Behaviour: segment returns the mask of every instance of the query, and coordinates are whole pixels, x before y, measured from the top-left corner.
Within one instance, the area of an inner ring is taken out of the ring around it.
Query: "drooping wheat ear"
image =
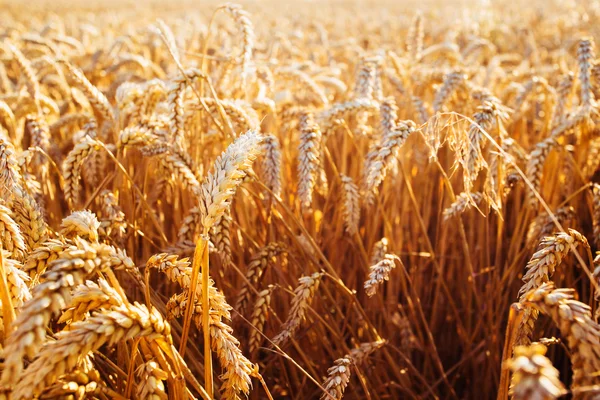
[[[535,190],[539,193],[541,186],[541,180],[545,162],[552,149],[558,145],[554,137],[550,136],[536,144],[534,149],[531,153],[526,169],[526,176]],[[533,191],[528,188],[527,193],[527,200],[530,207],[534,208],[538,205],[538,200]]]
[[[153,147],[152,151],[156,151],[158,155],[157,156],[165,170],[171,173],[177,182],[181,183],[182,187],[187,188],[191,191],[193,195],[197,197],[201,195],[200,183],[190,167],[185,151],[174,145],[169,145],[166,143],[162,142],[157,144],[158,147]],[[146,155],[153,155],[147,152]],[[143,147],[141,151],[145,151]]]
[[[387,254],[389,245],[389,240],[384,237],[375,243],[371,252],[370,263],[372,265],[379,263],[385,256]]]
[[[393,317],[392,322],[397,326],[399,330],[401,349],[408,357],[411,353],[412,349],[418,346],[417,338],[415,336],[411,324],[410,319],[406,317],[401,317],[399,313],[396,313]]]
[[[100,220],[100,226],[98,230],[100,236],[105,238],[112,237],[117,244],[121,244],[125,237],[127,226],[126,216],[119,205],[115,194],[108,190],[104,190],[99,195],[101,207],[99,212]]]
[[[329,102],[326,94],[320,86],[307,74],[295,68],[282,68],[275,71],[275,75],[279,79],[290,82],[306,91],[308,95],[308,99],[317,107],[319,108],[327,106]]]
[[[136,391],[137,397],[141,400],[167,400],[168,396],[165,390],[165,386],[164,381],[168,378],[168,374],[160,368],[156,361],[151,360],[141,365],[140,365],[136,371],[136,375],[139,381]]]
[[[590,37],[580,39],[577,54],[577,58],[579,69],[579,80],[580,86],[581,106],[585,109],[590,109],[594,102],[594,95],[592,89],[592,85],[590,77],[590,71],[591,65],[595,58],[594,49],[594,40]]]
[[[210,240],[214,245],[217,250],[223,266],[226,267],[230,265],[232,261],[231,238],[231,227],[232,219],[229,210],[219,217],[210,231]]]
[[[43,282],[34,287],[32,291],[32,298],[24,304],[14,323],[14,331],[9,335],[6,344],[7,355],[1,381],[3,385],[14,385],[19,379],[21,375],[24,357],[33,358],[43,343],[46,334],[45,330],[52,316],[56,314],[69,303],[71,296],[70,292],[72,287],[83,282],[87,276],[98,270],[105,268],[115,267],[122,262],[115,257],[115,250],[109,246],[103,245],[91,245],[82,240],[76,240],[77,248],[73,248],[61,253],[59,258],[50,263],[49,269],[42,277]]]
[[[433,107],[434,113],[440,112],[445,104],[460,87],[462,84],[463,86],[467,76],[460,72],[451,72],[444,77],[444,82],[436,93],[433,103]]]
[[[170,333],[170,325],[165,321],[156,309],[148,310],[144,304],[123,304],[97,313],[88,319],[72,324],[70,330],[60,332],[57,336],[57,340],[46,344],[36,359],[26,370],[22,378],[14,387],[13,395],[15,399],[29,399],[54,382],[65,372],[69,372],[76,367],[79,358],[72,355],[85,355],[98,349],[105,344],[112,346],[123,340],[145,337],[170,345],[172,341]]]
[[[105,95],[95,86],[89,81],[82,71],[65,61],[61,60],[61,62],[66,68],[78,87],[84,94],[102,121],[102,123],[106,123],[110,125],[114,124],[115,119],[112,107]]]
[[[7,250],[12,258],[19,261],[23,261],[26,251],[25,242],[18,225],[13,219],[11,210],[7,207],[0,203],[0,240],[1,248]]]
[[[221,314],[211,308],[210,315],[210,334],[212,341],[212,347],[216,354],[222,367],[226,371],[219,377],[224,381],[221,390],[223,398],[228,399],[238,399],[240,391],[248,396],[251,385],[251,376],[254,366],[243,354],[240,349],[240,343],[232,334],[232,328],[221,321]],[[167,307],[169,314],[176,318],[181,316],[187,307],[187,293],[173,296],[168,302]],[[194,305],[193,312],[193,320],[198,328],[202,328],[202,308],[201,299],[197,299]],[[223,297],[223,305],[229,307],[225,301]]]
[[[567,393],[566,389],[559,378],[559,371],[553,366],[551,361],[545,356],[547,349],[543,344],[534,344],[529,346],[517,346],[514,350],[514,356],[505,362],[504,368],[508,369],[512,372],[511,383],[509,394],[516,400],[540,399],[549,400],[555,399]]]
[[[9,199],[12,195],[15,187],[21,184],[21,176],[15,154],[15,149],[12,144],[12,143],[4,139],[0,135],[0,198],[5,199]]]
[[[362,98],[346,102],[334,104],[330,108],[319,113],[317,119],[323,133],[326,133],[341,121],[349,116],[364,112],[372,113],[378,111],[379,106],[376,101],[369,99]]]
[[[369,99],[373,99],[374,97],[376,73],[376,64],[370,60],[364,58],[359,62],[358,66],[355,83],[353,98],[358,99],[362,98]]]
[[[197,79],[206,77],[199,69],[191,69],[182,74],[177,76],[171,83],[167,96],[167,100],[169,111],[169,130],[171,142],[175,144],[179,147],[185,149],[185,96],[188,83],[191,84]]]
[[[419,11],[415,16],[409,30],[406,43],[406,50],[412,60],[417,61],[421,59],[423,48],[424,33],[423,26],[423,20],[422,15]]]
[[[480,192],[476,192],[472,193],[463,192],[458,195],[453,203],[447,208],[443,211],[443,215],[444,221],[448,220],[462,214],[467,210],[474,206],[478,206],[483,203],[484,199],[484,195]]]
[[[258,288],[259,283],[267,267],[274,262],[275,257],[287,253],[287,248],[284,244],[276,242],[272,242],[262,248],[256,253],[253,255],[251,260],[247,267],[246,279],[253,287]],[[245,281],[240,289],[236,303],[235,308],[239,313],[243,314],[251,298],[251,289]]]
[[[582,234],[570,228],[567,233],[560,232],[552,236],[544,238],[540,243],[537,250],[533,255],[526,266],[526,272],[522,279],[524,283],[519,292],[519,301],[523,303],[528,292],[540,286],[551,279],[557,267],[570,252],[572,246],[576,247],[580,246],[589,247],[587,240]],[[517,338],[515,342],[518,345],[525,345],[530,344],[535,322],[539,314],[536,309],[526,308],[517,334]]]
[[[47,239],[50,230],[45,220],[43,211],[34,198],[20,187],[14,187],[14,196],[10,205],[13,212],[13,218],[19,226],[24,239],[28,251],[32,251]]]
[[[181,57],[179,51],[179,47],[176,40],[172,30],[170,28],[163,20],[159,18],[156,23],[161,32],[164,36],[168,43],[169,50],[172,52],[176,60],[181,61]]]
[[[6,279],[13,307],[19,308],[27,301],[31,298],[31,294],[26,282],[30,280],[29,276],[24,272],[22,270],[22,265],[17,261],[11,258],[11,253],[5,250],[2,250],[2,258],[6,276]]]
[[[343,211],[345,228],[349,235],[353,235],[358,232],[358,228],[360,220],[359,191],[357,186],[350,177],[341,174],[340,178],[342,182],[343,200]]]
[[[552,126],[556,126],[561,123],[564,119],[565,110],[569,101],[570,95],[573,87],[574,79],[574,74],[570,72],[564,76],[564,78],[560,82],[558,87],[556,91],[557,97],[556,103],[554,107],[553,113]]]
[[[307,212],[312,208],[313,195],[320,163],[321,147],[321,142],[322,136],[319,126],[315,123],[312,113],[304,112],[300,119],[300,130],[298,160],[298,197],[303,211]]]
[[[266,186],[277,196],[281,195],[282,182],[281,177],[281,167],[282,159],[279,141],[274,135],[266,135],[263,140],[262,147],[263,157],[261,158],[260,169],[262,178]]]
[[[54,134],[63,128],[67,128],[71,126],[82,126],[91,119],[90,114],[84,113],[71,113],[62,116],[56,121],[49,125],[49,129],[52,134]]]
[[[399,150],[406,141],[410,134],[415,131],[415,122],[408,120],[399,122],[395,128],[384,137],[381,144],[377,155],[371,163],[369,171],[365,174],[366,178],[363,182],[363,189],[368,202],[372,203],[377,189],[385,178],[389,169],[391,168]]]
[[[590,306],[575,300],[576,292],[572,289],[555,289],[553,282],[548,282],[526,294],[523,304],[532,306],[541,312],[550,316],[559,329],[571,352],[571,359],[573,374],[573,381],[571,389],[575,391],[580,387],[597,385],[600,379],[596,373],[600,368],[600,344],[597,339],[600,334],[600,326],[592,320]]]
[[[256,114],[252,112],[253,110],[244,108],[245,104],[240,101],[221,99],[217,102],[213,97],[205,97],[201,99],[204,104],[199,103],[195,97],[193,100],[192,111],[203,112],[205,104],[207,107],[209,112],[216,117],[219,117],[218,105],[221,107],[236,129],[245,131],[251,129],[256,130],[260,129],[260,122]],[[187,114],[192,117],[196,114]]]
[[[232,143],[227,148],[215,161],[213,170],[206,178],[202,184],[201,189],[202,194],[199,205],[202,215],[202,226],[205,232],[209,231],[219,217],[223,215],[228,208],[235,192],[260,152],[260,144],[263,137],[258,133],[251,130],[240,136]]]
[[[46,271],[48,264],[57,259],[61,253],[72,245],[57,239],[49,239],[32,251],[33,252],[28,253],[24,264],[23,269],[32,279],[32,281],[36,281],[36,279]],[[77,249],[74,246],[70,249]]]
[[[63,164],[64,191],[64,195],[71,208],[78,204],[79,199],[81,171],[84,161],[91,153],[91,152],[99,150],[101,147],[100,143],[88,136],[84,136],[74,147],[68,154]]]
[[[119,306],[123,304],[123,300],[119,294],[106,280],[99,278],[97,283],[88,280],[83,284],[79,285],[75,290],[68,309],[64,310],[57,323],[65,323],[69,324],[83,320],[88,317],[89,313],[101,309],[109,309],[115,306]]]
[[[536,217],[529,226],[526,238],[526,243],[538,242],[547,236],[551,235],[558,229],[555,224],[553,219],[545,212]],[[565,206],[559,208],[554,211],[554,215],[560,224],[564,226],[574,219],[576,214],[574,208],[570,206]]]
[[[250,331],[248,340],[249,346],[249,350],[251,354],[258,350],[263,340],[262,332],[264,331],[264,327],[269,314],[269,309],[272,293],[276,287],[269,284],[268,288],[259,292],[251,315],[250,322],[253,327]]]
[[[34,114],[26,115],[25,122],[25,131],[29,134],[32,147],[38,147],[47,152],[49,151],[50,143],[50,135],[49,128],[43,116]],[[32,165],[34,168],[47,163],[47,159],[40,154],[36,154],[32,160]]]
[[[335,361],[333,366],[328,369],[328,376],[322,385],[326,391],[321,397],[321,400],[341,400],[345,390],[349,382],[351,373],[350,369],[352,365],[358,366],[364,362],[374,352],[386,344],[386,341],[381,340],[374,342],[362,343],[359,347],[353,349],[345,356]]]
[[[334,361],[334,365],[327,370],[328,377],[324,382],[322,386],[327,391],[321,396],[321,400],[341,400],[350,380],[351,374],[351,370],[352,360],[346,356]]]
[[[146,268],[155,268],[166,275],[171,281],[176,282],[184,289],[189,289],[191,282],[192,269],[188,258],[179,259],[178,256],[162,253],[151,256],[146,264]],[[227,303],[223,294],[218,289],[214,287],[214,282],[211,281],[209,287],[209,304],[211,312],[215,312],[227,320],[231,319],[230,307]],[[199,283],[196,290],[198,300],[202,298],[202,288]]]
[[[369,279],[365,280],[364,286],[366,294],[371,298],[377,291],[378,286],[382,284],[385,281],[389,280],[389,275],[392,269],[396,268],[396,261],[403,263],[398,256],[391,254],[385,254],[382,260],[375,264],[370,267]]]
[[[240,5],[229,3],[220,7],[229,12],[236,23],[239,26],[242,33],[242,87],[246,87],[247,80],[252,72],[253,68],[252,61],[255,37],[253,25],[249,17],[249,13],[242,9]]]
[[[299,327],[305,318],[308,310],[312,302],[322,277],[324,273],[317,272],[309,276],[304,276],[299,279],[299,284],[294,291],[294,295],[288,317],[283,325],[279,334],[274,337],[272,341],[278,346],[284,345],[288,340],[292,338]]]
[[[29,61],[17,47],[9,43],[7,45],[20,69],[22,74],[25,78],[25,84],[29,95],[34,102],[36,106],[37,111],[40,112],[39,102],[40,94],[40,87],[38,79]]]
[[[97,243],[98,241],[98,231],[100,224],[95,214],[87,210],[82,211],[77,211],[73,212],[67,217],[62,220],[61,225],[60,233],[67,238],[72,239],[79,237],[89,241]]]

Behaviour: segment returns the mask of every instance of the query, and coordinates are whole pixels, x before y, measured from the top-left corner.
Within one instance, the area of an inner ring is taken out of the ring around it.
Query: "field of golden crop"
[[[600,236],[600,59],[596,60],[594,38],[600,36],[600,3],[593,1],[308,1],[252,1],[236,4],[207,1],[152,1],[12,0],[0,7],[0,399],[294,399],[513,399],[600,398]]]

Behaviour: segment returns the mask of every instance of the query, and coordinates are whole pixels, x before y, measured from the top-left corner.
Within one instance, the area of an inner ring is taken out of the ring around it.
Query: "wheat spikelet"
[[[458,90],[461,85],[463,85],[466,78],[466,76],[460,72],[452,72],[445,76],[443,84],[436,93],[435,98],[433,102],[433,109],[435,113],[440,112],[443,106],[454,93]]]
[[[374,195],[375,191],[384,180],[399,150],[406,141],[410,134],[414,132],[415,126],[414,121],[403,121],[398,123],[394,130],[390,131],[383,139],[377,155],[370,164],[370,169],[365,175],[366,177],[363,182],[363,190],[369,203],[373,202]]]
[[[382,260],[375,264],[370,267],[369,279],[365,280],[364,286],[366,294],[371,298],[377,291],[378,286],[382,284],[384,280],[389,280],[389,275],[392,269],[396,267],[395,261],[401,262],[400,258],[395,255],[391,254],[385,254]]]
[[[89,155],[94,151],[100,149],[100,143],[88,136],[84,136],[68,154],[63,164],[63,175],[65,183],[64,188],[64,192],[65,198],[72,207],[78,203],[80,188],[80,184],[81,170],[84,162]]]
[[[242,9],[240,5],[229,3],[219,7],[228,11],[239,26],[242,33],[242,86],[245,87],[247,80],[250,76],[253,67],[252,60],[254,45],[254,29],[249,17],[249,13]]]
[[[229,266],[232,261],[231,238],[231,227],[232,219],[230,213],[227,211],[216,221],[210,232],[210,239],[217,250],[222,262],[225,267]]]
[[[100,219],[100,225],[98,229],[100,237],[111,237],[119,244],[121,244],[125,236],[127,227],[126,216],[118,204],[118,201],[114,193],[104,189],[99,195],[101,204],[101,208],[99,213]]]
[[[165,386],[163,382],[168,378],[167,372],[163,371],[156,362],[151,360],[141,365],[136,371],[136,375],[140,382],[137,387],[136,392],[138,398],[142,400],[167,400],[168,396],[165,390]]]
[[[82,90],[88,100],[96,112],[101,118],[103,123],[113,124],[115,119],[111,104],[103,93],[95,86],[91,83],[80,69],[76,68],[69,63],[61,60],[62,64],[66,67],[69,73],[77,85],[78,88]]]
[[[123,300],[115,289],[110,286],[106,280],[100,278],[97,283],[89,280],[77,287],[73,293],[69,308],[64,310],[57,323],[66,323],[70,324],[75,322],[84,320],[88,316],[90,312],[101,309],[109,309],[123,304]]]
[[[314,121],[312,113],[308,112],[304,112],[300,119],[300,138],[298,157],[298,197],[303,211],[307,212],[311,209],[313,200],[313,194],[319,170],[321,147],[321,132],[319,127]]]
[[[423,28],[423,20],[422,16],[419,11],[415,16],[409,30],[407,39],[406,44],[406,51],[414,61],[418,61],[422,58],[424,33]]]
[[[370,263],[372,265],[379,263],[385,256],[387,254],[389,245],[389,240],[384,237],[375,243],[371,252]]]
[[[566,389],[559,379],[559,372],[545,355],[547,348],[541,344],[535,344],[530,346],[517,346],[514,351],[514,357],[506,361],[504,368],[510,369],[512,373],[510,393],[515,400],[537,399],[552,400],[566,394]]]
[[[72,213],[67,217],[62,220],[60,234],[67,238],[72,239],[77,237],[82,238],[91,242],[98,242],[98,231],[100,224],[95,214],[90,211],[84,210],[86,211],[76,211]]]
[[[15,187],[21,183],[21,175],[19,171],[18,164],[15,154],[15,150],[13,146],[9,141],[4,139],[0,135],[0,195],[2,199],[9,199],[13,193]]]
[[[353,235],[358,232],[358,228],[360,220],[359,193],[358,188],[351,178],[345,175],[341,174],[340,178],[342,182],[343,200],[343,212],[346,231],[351,235]]]
[[[2,204],[0,202],[0,242],[1,248],[7,250],[12,258],[16,260],[23,260],[26,250],[25,242],[21,234],[19,226],[13,219],[11,210]]]
[[[353,365],[360,365],[375,351],[383,346],[386,342],[382,340],[375,342],[363,343],[357,348],[352,349],[349,354],[335,361],[333,366],[327,370],[328,376],[322,385],[326,391],[321,397],[321,400],[341,400],[345,390],[349,382],[351,373],[350,368]]]
[[[590,72],[591,64],[595,58],[594,51],[594,43],[593,38],[583,38],[579,41],[579,45],[577,51],[577,58],[579,70],[579,78],[580,90],[581,104],[584,109],[590,109],[594,103],[594,98],[590,76]]]
[[[57,239],[49,239],[31,252],[27,254],[23,268],[24,271],[34,280],[45,272],[49,264],[60,256],[61,253],[71,246],[70,244]]]
[[[262,151],[264,155],[261,160],[260,167],[261,174],[266,186],[277,196],[281,195],[282,186],[281,169],[282,159],[279,141],[274,135],[265,135],[262,144]]]
[[[200,208],[202,215],[202,223],[203,229],[207,232],[214,224],[219,217],[225,213],[237,188],[248,171],[259,152],[259,146],[262,139],[261,135],[253,131],[249,131],[244,134],[239,136],[217,159],[214,164],[214,170],[207,177],[202,184],[201,188],[202,194],[200,201]]]
[[[519,301],[523,302],[527,293],[535,288],[539,287],[553,276],[556,268],[569,253],[572,246],[580,246],[589,247],[586,238],[578,232],[570,228],[568,233],[559,232],[556,235],[544,238],[540,243],[537,250],[533,255],[526,266],[526,272],[522,279],[524,283],[519,292]],[[529,308],[525,310],[519,329],[515,343],[520,344],[529,344],[538,315],[537,310]]]
[[[600,346],[598,339],[600,328],[591,318],[591,308],[585,304],[575,300],[575,293],[573,289],[555,289],[553,282],[547,282],[528,293],[525,297],[524,304],[533,306],[541,312],[550,316],[566,340],[571,353],[571,359],[573,374],[572,390],[582,387],[598,384],[598,376],[594,373],[600,369]]]
[[[326,133],[336,125],[343,119],[348,117],[350,115],[354,115],[363,112],[367,112],[371,113],[378,110],[379,105],[376,101],[369,99],[362,98],[346,102],[334,104],[328,109],[321,112],[317,115],[317,119],[322,132]]]
[[[315,293],[318,288],[321,279],[324,274],[316,272],[309,276],[304,276],[299,279],[299,284],[294,291],[294,296],[288,316],[281,328],[281,332],[272,339],[273,343],[278,346],[284,345],[288,340],[292,338],[306,316],[306,313],[312,302]]]
[[[539,192],[541,185],[541,180],[545,161],[551,151],[558,144],[553,136],[547,138],[536,144],[534,150],[531,152],[529,160],[527,164],[526,172],[526,176],[535,190]],[[528,189],[527,200],[530,207],[536,207],[538,200],[534,193],[531,189]]]
[[[251,285],[256,287],[259,283],[267,267],[273,262],[274,258],[282,254],[286,253],[287,249],[285,245],[277,242],[272,242],[262,248],[256,253],[253,255],[251,260],[247,267],[246,274],[246,279]],[[251,293],[250,288],[245,282],[240,289],[236,303],[235,308],[237,311],[243,314],[250,300]]]
[[[19,187],[14,187],[14,196],[10,204],[10,208],[12,209],[15,222],[18,224],[25,242],[28,251],[33,250],[46,240],[49,234],[49,228],[44,218],[43,210],[32,196]]]
[[[58,377],[64,373],[69,372],[76,366],[78,358],[72,355],[88,354],[105,344],[113,346],[122,340],[145,337],[171,344],[170,327],[155,308],[150,311],[143,305],[137,304],[125,304],[95,314],[86,320],[72,324],[70,330],[59,333],[56,341],[47,343],[33,363],[27,368],[22,378],[15,386],[13,393],[14,399],[26,399],[38,394],[45,387],[56,381]]]
[[[2,250],[2,259],[6,275],[6,279],[13,307],[20,308],[25,302],[31,298],[31,294],[27,286],[26,282],[28,282],[30,278],[26,273],[21,270],[21,264],[17,261],[11,258],[11,254],[7,250]]]
[[[6,344],[7,355],[1,380],[3,385],[15,384],[21,375],[23,358],[27,356],[33,358],[43,342],[45,337],[45,328],[53,315],[57,314],[68,302],[71,297],[70,290],[73,286],[82,283],[86,277],[96,270],[109,267],[116,268],[122,260],[114,258],[114,250],[108,246],[93,246],[81,240],[77,240],[77,247],[61,253],[60,257],[52,262],[49,269],[42,277],[44,281],[33,288],[32,293],[32,298],[24,304],[14,323],[15,329],[8,338]]]
[[[251,385],[250,376],[253,370],[253,364],[241,353],[239,341],[232,334],[232,328],[221,321],[222,316],[220,312],[214,310],[211,305],[210,320],[210,334],[212,341],[212,347],[216,354],[222,367],[225,371],[220,377],[224,382],[221,389],[223,397],[229,399],[238,398],[238,393],[241,392],[248,395]],[[181,295],[177,295],[170,299],[167,309],[173,317],[179,317],[187,307],[187,292]],[[198,298],[194,304],[193,317],[195,323],[199,328],[202,327],[202,305]],[[229,307],[223,298],[221,307]]]
[[[476,192],[472,193],[462,192],[456,198],[454,202],[443,211],[443,215],[444,221],[448,220],[464,213],[465,211],[474,206],[479,206],[484,200],[484,196],[480,192]]]
[[[257,351],[261,344],[263,339],[262,334],[266,321],[268,317],[271,298],[272,293],[275,288],[273,285],[269,285],[269,287],[259,292],[251,315],[250,322],[254,329],[251,329],[249,334],[248,343],[250,353]]]

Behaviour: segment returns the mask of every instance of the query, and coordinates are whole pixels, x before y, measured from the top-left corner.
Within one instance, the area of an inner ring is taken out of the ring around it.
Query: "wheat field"
[[[35,0],[30,3],[7,1],[0,10],[0,399],[325,399],[517,399],[600,399],[600,215],[600,65],[593,40],[599,36],[600,1],[327,1],[250,1],[239,4],[214,2]]]

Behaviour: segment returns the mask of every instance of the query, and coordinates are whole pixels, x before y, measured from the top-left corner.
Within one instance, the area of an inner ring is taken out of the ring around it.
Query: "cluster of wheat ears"
[[[600,61],[593,50],[600,5],[595,3],[545,2],[541,8],[521,9],[519,4],[479,4],[454,10],[433,6],[421,11],[383,2],[267,4],[180,6],[92,5],[61,0],[38,8],[16,4],[0,9],[0,399],[324,399],[478,398],[553,399],[567,394],[580,399],[600,398],[600,251],[600,147]]]

